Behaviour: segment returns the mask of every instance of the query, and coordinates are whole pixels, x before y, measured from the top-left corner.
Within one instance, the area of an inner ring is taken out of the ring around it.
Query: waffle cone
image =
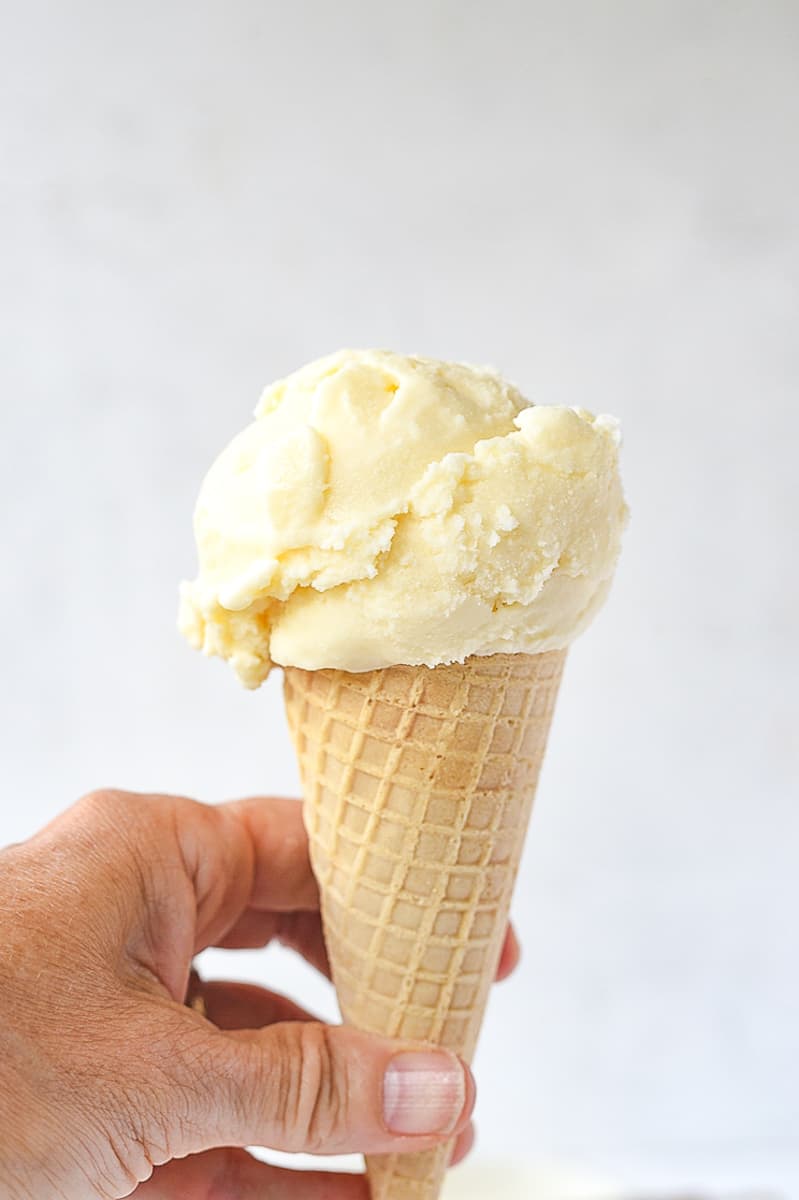
[[[320,889],[325,937],[343,1020],[369,1032],[441,1045],[471,1060],[503,943],[511,898],[566,651],[535,655],[501,654],[433,668],[397,666],[360,674],[285,668],[286,709],[302,775],[312,864]],[[451,1150],[451,1144],[430,1152],[367,1158],[373,1200],[437,1200]]]

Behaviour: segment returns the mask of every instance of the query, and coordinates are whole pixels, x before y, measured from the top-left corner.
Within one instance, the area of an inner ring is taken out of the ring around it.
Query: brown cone
[[[345,1021],[367,1031],[442,1045],[471,1060],[503,943],[513,888],[566,652],[556,651],[537,655],[501,654],[433,668],[397,666],[360,674],[285,668],[286,709],[302,775],[312,865],[320,887],[325,936],[340,1007]],[[437,1200],[452,1146],[425,1153],[369,1157],[367,1165],[373,1200]]]

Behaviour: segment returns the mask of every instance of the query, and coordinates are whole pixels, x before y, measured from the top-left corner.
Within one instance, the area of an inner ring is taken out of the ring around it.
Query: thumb
[[[220,1032],[210,1035],[202,1067],[204,1111],[195,1131],[204,1144],[185,1148],[190,1152],[216,1145],[260,1145],[286,1151],[318,1153],[385,1153],[425,1150],[447,1140],[466,1126],[474,1106],[475,1088],[470,1069],[455,1054],[439,1048],[390,1040],[345,1026],[333,1027],[314,1022],[284,1022],[256,1031]]]

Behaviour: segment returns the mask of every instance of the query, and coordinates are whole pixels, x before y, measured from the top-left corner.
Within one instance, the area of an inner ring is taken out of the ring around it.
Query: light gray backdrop
[[[610,410],[622,418],[631,524],[610,605],[571,654],[514,910],[526,953],[518,977],[495,992],[478,1060],[480,1154],[490,1159],[569,1161],[629,1180],[799,1187],[799,973],[797,969],[797,510],[799,5],[787,2],[341,2],[4,3],[0,66],[3,254],[0,452],[4,579],[1,610],[3,775],[0,842],[24,837],[83,791],[101,784],[185,792],[208,800],[297,786],[275,678],[257,695],[245,694],[224,667],[192,654],[174,632],[177,582],[194,571],[190,513],[202,474],[224,442],[246,422],[264,383],[339,345],[377,345],[498,365],[535,401]],[[205,966],[301,990],[307,1002],[331,1014],[329,994],[284,955],[274,950],[235,962],[220,953]]]

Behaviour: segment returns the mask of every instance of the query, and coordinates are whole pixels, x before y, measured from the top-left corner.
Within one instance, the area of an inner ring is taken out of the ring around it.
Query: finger
[[[191,956],[223,935],[249,905],[255,874],[255,854],[248,828],[223,806],[207,806],[181,796],[135,794],[105,789],[86,796],[39,836],[54,841],[53,850],[67,855],[71,871],[78,876],[91,870],[95,895],[104,884],[115,903],[108,906],[112,934],[125,947],[125,964],[140,978],[142,966],[175,1001],[185,994]]]
[[[121,830],[126,834],[119,854],[137,853],[146,865],[167,872],[180,864],[195,888],[198,926],[222,936],[248,907],[281,912],[301,910],[319,911],[318,888],[310,866],[307,835],[302,821],[302,803],[298,800],[262,796],[211,806],[178,795],[138,794],[109,790],[92,793],[70,809],[62,820],[92,845],[99,829],[112,828],[117,835],[111,845],[119,843]]]
[[[278,912],[319,911],[318,889],[310,865],[307,836],[302,819],[301,801],[271,797],[255,797],[214,807],[192,804],[180,814],[186,821],[178,824],[184,860],[194,875],[197,898],[197,923],[195,953],[208,946],[218,944],[248,909]]]
[[[262,797],[210,807],[183,797],[105,791],[91,794],[71,810],[66,823],[73,839],[83,841],[92,869],[106,868],[113,876],[131,878],[120,899],[132,901],[125,913],[127,949],[135,962],[145,965],[176,1001],[185,993],[190,958],[208,946],[220,943],[248,908],[279,911],[318,911],[318,891],[311,869],[300,801]],[[115,856],[98,859],[98,845],[115,848]],[[141,929],[142,909],[147,919]]]
[[[513,925],[509,923],[496,974],[496,981],[505,980],[516,968],[521,956],[521,949]]]
[[[181,1150],[185,1155],[220,1145],[265,1145],[279,1150],[337,1154],[346,1152],[393,1153],[428,1149],[449,1140],[467,1125],[475,1099],[474,1082],[468,1067],[449,1051],[378,1037],[347,1026],[333,1027],[306,1021],[278,1023],[261,1030],[216,1031],[209,1037],[209,1027],[184,1008],[180,1009],[180,1037],[175,1036],[176,1051],[170,1063],[170,1077],[182,1095],[190,1095],[192,1118],[185,1123],[187,1142]],[[201,1062],[202,1088],[196,1085]]]
[[[345,1026],[332,1027],[314,1023],[285,1023],[256,1034],[245,1032],[230,1037],[240,1037],[243,1094],[235,1111],[241,1124],[236,1130],[238,1144],[265,1144],[277,1149],[325,1153],[358,1152],[383,1153],[423,1149],[452,1137],[467,1124],[474,1104],[474,1084],[469,1070],[456,1056],[445,1050],[407,1046]]]
[[[138,1187],[133,1194],[135,1200],[218,1200],[224,1196],[240,1200],[336,1200],[368,1200],[370,1194],[363,1175],[284,1170],[258,1161],[245,1151],[238,1149],[216,1149],[208,1152],[172,1162],[155,1170],[150,1180]]]
[[[267,946],[276,936],[282,914],[260,911],[253,908],[247,908],[233,925],[215,944],[222,949],[253,949]]]
[[[207,1019],[219,1028],[227,1030],[257,1029],[282,1021],[315,1021],[319,1018],[314,1016],[283,995],[250,984],[215,980],[204,980],[198,982],[193,991],[193,998],[202,998]]]
[[[475,1128],[473,1122],[470,1122],[462,1132],[457,1136],[449,1162],[449,1166],[456,1166],[468,1155],[473,1147],[475,1139]]]
[[[320,914],[313,912],[278,913],[259,911],[250,907],[218,943],[221,948],[230,949],[255,948],[264,946],[274,939],[296,951],[320,972],[330,978],[330,967],[323,934]]]
[[[247,832],[254,855],[254,874],[249,906],[259,909],[281,912],[301,910],[319,910],[319,899],[317,886],[310,864],[307,835],[302,818],[302,803],[297,800],[269,797],[253,797],[220,806],[220,810],[232,815]]]

